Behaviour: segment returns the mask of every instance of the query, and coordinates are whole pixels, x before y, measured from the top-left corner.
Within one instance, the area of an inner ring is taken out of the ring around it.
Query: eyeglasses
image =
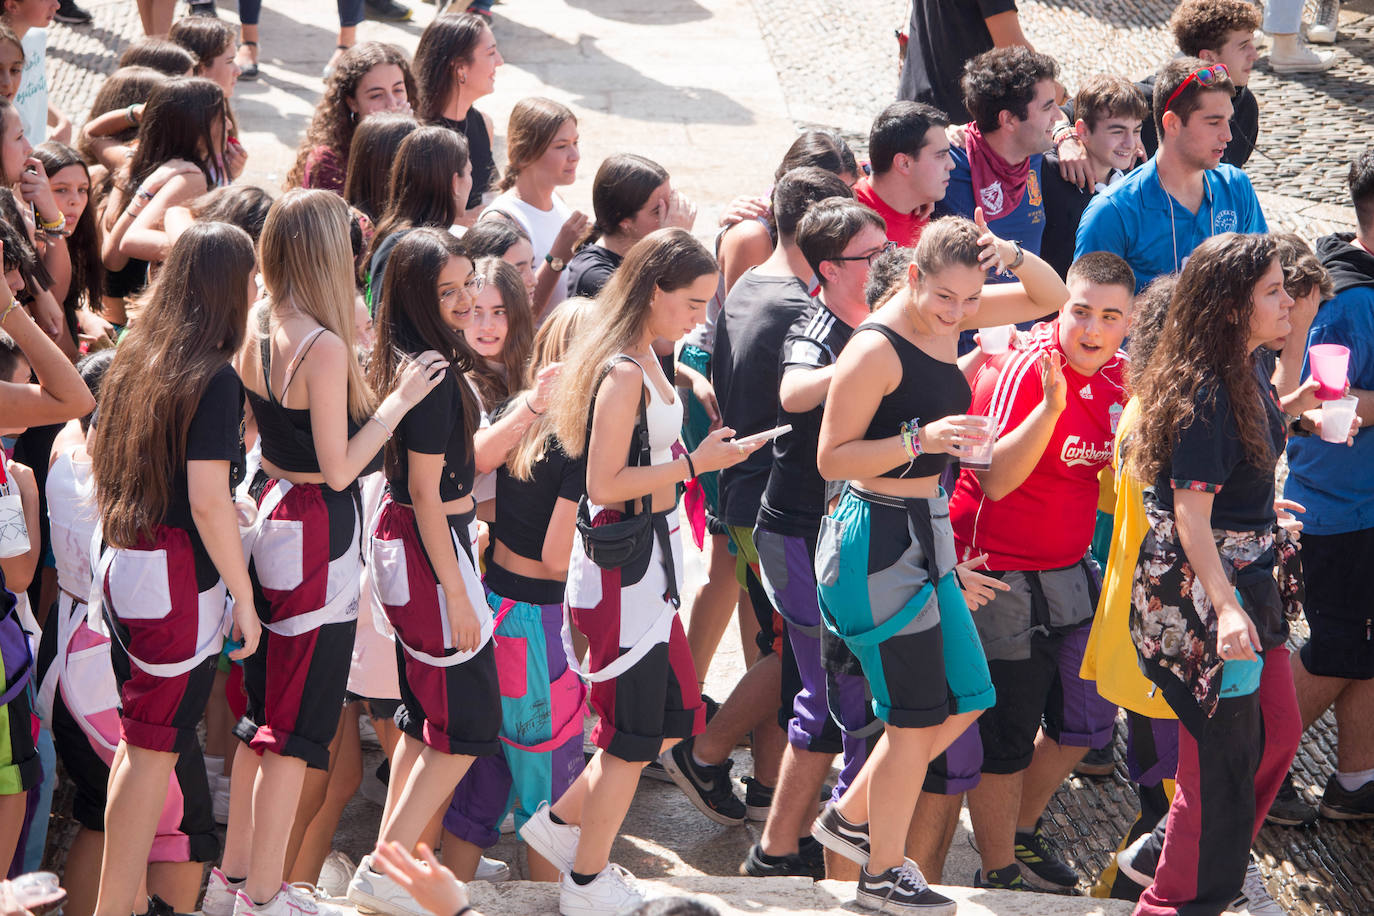
[[[479,274],[473,274],[463,284],[464,289],[472,296],[476,296],[480,294],[485,287],[486,283],[484,276]]]
[[[1204,88],[1220,81],[1229,79],[1229,73],[1225,65],[1221,63],[1217,63],[1208,67],[1192,72],[1174,91],[1167,100],[1161,113],[1167,112],[1172,104],[1193,81]]]
[[[837,262],[860,261],[865,261],[871,266],[874,259],[885,253],[895,250],[899,247],[895,241],[888,240],[877,250],[866,255],[848,256],[839,256],[822,259]]]

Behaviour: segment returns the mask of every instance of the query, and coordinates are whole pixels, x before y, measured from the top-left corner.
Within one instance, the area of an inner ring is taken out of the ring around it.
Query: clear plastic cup
[[[1003,353],[1009,349],[1011,337],[1014,326],[1009,324],[985,328],[980,328],[978,332],[981,350],[988,355],[995,355]]]
[[[985,437],[982,442],[971,447],[969,454],[960,457],[960,467],[974,470],[989,470],[996,441],[996,428],[994,418],[983,416],[973,416],[968,419],[980,422],[985,432]]]
[[[1337,344],[1316,344],[1308,348],[1308,356],[1311,375],[1320,385],[1316,395],[1321,401],[1333,401],[1343,397],[1345,389],[1350,351],[1347,347]]]
[[[1322,405],[1321,428],[1321,440],[1333,443],[1345,443],[1349,437],[1358,406],[1358,398],[1352,395],[1347,395],[1336,399],[1324,401]]]

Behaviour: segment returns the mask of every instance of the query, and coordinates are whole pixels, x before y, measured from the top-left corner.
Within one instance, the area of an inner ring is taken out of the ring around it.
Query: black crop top
[[[444,456],[445,464],[440,480],[440,500],[448,502],[471,494],[475,476],[475,457],[472,430],[465,428],[460,385],[469,384],[457,369],[450,368],[436,387],[405,415],[397,427],[394,438],[397,460],[388,472],[387,481],[393,500],[412,505],[408,474],[408,452]]]
[[[264,309],[262,316],[262,336],[260,342],[260,358],[266,399],[247,388],[246,393],[257,424],[263,458],[282,471],[306,474],[321,473],[314,442],[310,410],[287,408],[272,392],[270,377],[271,366],[270,337],[267,333],[267,313]],[[305,340],[288,367],[282,393],[289,387],[305,356],[324,329],[320,329]],[[346,435],[351,439],[362,426],[349,416]],[[379,460],[375,460],[364,473],[372,473],[380,467]]]
[[[959,366],[932,357],[893,329],[874,321],[860,326],[855,333],[872,330],[883,334],[892,345],[901,362],[902,376],[898,386],[879,402],[864,439],[884,439],[899,433],[901,423],[916,418],[924,425],[947,416],[963,414],[970,408],[972,391]],[[907,479],[928,477],[941,473],[954,457],[948,454],[924,454],[913,461],[901,465],[881,475],[885,478]]]
[[[517,555],[540,562],[548,524],[558,499],[563,498],[577,503],[585,489],[585,458],[569,459],[556,442],[550,441],[544,455],[533,467],[530,481],[516,479],[504,464],[497,472],[494,522],[492,528],[493,536]]]
[[[231,492],[243,480],[245,473],[245,453],[243,439],[243,403],[244,387],[233,367],[226,364],[211,377],[187,429],[184,461],[227,461],[230,465],[229,487]],[[192,534],[193,543],[200,544],[191,508],[187,468],[184,464],[175,469],[162,524],[183,529]]]

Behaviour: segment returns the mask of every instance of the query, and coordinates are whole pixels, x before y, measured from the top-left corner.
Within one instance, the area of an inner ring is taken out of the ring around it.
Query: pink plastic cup
[[[1337,400],[1343,396],[1347,380],[1347,372],[1350,352],[1347,347],[1337,344],[1319,344],[1308,347],[1308,354],[1311,377],[1317,380],[1320,386],[1315,395],[1322,401]]]

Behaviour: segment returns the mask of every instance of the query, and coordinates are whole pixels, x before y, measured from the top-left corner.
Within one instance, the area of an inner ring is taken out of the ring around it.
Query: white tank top
[[[98,523],[98,512],[95,501],[91,461],[75,460],[71,452],[61,452],[51,468],[45,484],[52,545],[59,588],[84,600],[90,589],[93,574],[90,563],[91,542]]]
[[[672,446],[679,440],[683,419],[683,409],[681,399],[676,396],[676,388],[672,401],[664,400],[648,369],[634,357],[624,354],[638,366],[643,374],[643,384],[647,390],[646,415],[652,464],[664,464],[673,461]],[[653,375],[662,375],[656,371]]]

